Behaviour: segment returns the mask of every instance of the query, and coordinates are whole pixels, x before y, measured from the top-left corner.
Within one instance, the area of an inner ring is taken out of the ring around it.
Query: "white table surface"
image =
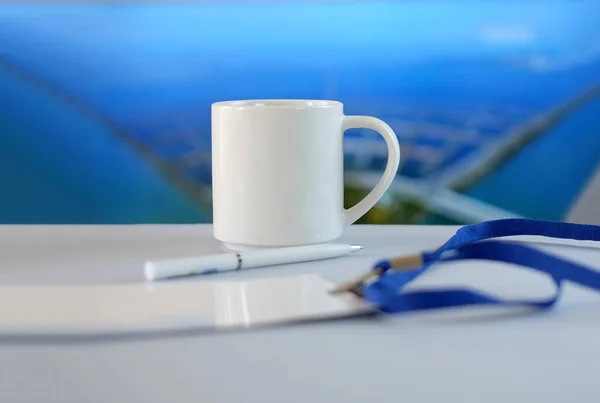
[[[600,356],[600,295],[569,285],[559,306],[549,313],[480,310],[450,311],[390,317],[354,319],[230,333],[165,335],[154,337],[85,341],[65,343],[0,339],[0,402],[89,402],[196,402],[286,402],[488,402],[595,402],[599,400]],[[142,261],[219,251],[209,226],[0,226],[0,284],[108,283],[142,281]],[[239,276],[266,276],[316,272],[335,280],[345,280],[366,269],[376,258],[434,248],[454,233],[456,227],[352,226],[342,240],[365,245],[365,250],[356,256],[327,261],[243,272]],[[418,281],[422,284],[473,285],[507,296],[541,296],[550,292],[548,280],[504,265],[475,263],[449,265]],[[580,246],[535,245],[600,268],[600,250],[589,242]]]

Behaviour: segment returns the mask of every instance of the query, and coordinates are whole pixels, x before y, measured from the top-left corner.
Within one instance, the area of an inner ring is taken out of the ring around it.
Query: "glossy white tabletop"
[[[442,312],[394,317],[364,318],[245,331],[212,334],[188,332],[149,337],[134,337],[65,342],[0,338],[0,402],[195,402],[424,402],[532,402],[597,401],[600,354],[600,296],[570,285],[557,309],[541,314],[513,311]],[[103,284],[141,281],[143,261],[219,251],[209,226],[178,226],[28,227],[0,226],[0,284]],[[365,244],[365,250],[353,257],[238,273],[240,277],[260,277],[315,272],[335,281],[351,278],[378,258],[436,247],[456,230],[452,227],[352,226],[343,241]],[[547,280],[506,266],[476,263],[450,265],[421,280],[420,284],[468,284],[508,296],[545,296],[550,290]],[[537,246],[600,268],[600,249],[588,242],[584,247],[545,245]]]

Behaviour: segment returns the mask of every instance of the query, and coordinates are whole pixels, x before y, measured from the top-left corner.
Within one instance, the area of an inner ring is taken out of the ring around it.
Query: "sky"
[[[545,52],[564,52],[575,46],[584,46],[600,33],[600,16],[593,9],[600,4],[597,0],[582,0],[577,2],[540,1],[478,2],[427,1],[423,2],[372,2],[340,4],[270,3],[209,3],[166,5],[112,4],[0,6],[1,35],[0,49],[20,46],[24,42],[32,46],[41,42],[47,47],[53,42],[68,45],[82,52],[89,48],[99,55],[108,54],[126,59],[145,58],[167,55],[173,58],[183,55],[187,57],[204,56],[209,52],[215,58],[232,62],[256,56],[289,60],[305,59],[338,61],[363,60],[368,57],[378,60],[411,60],[429,56],[433,53],[440,55],[467,55],[521,50]]]

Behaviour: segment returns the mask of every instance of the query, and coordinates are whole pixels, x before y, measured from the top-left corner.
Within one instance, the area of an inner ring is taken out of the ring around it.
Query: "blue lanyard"
[[[600,272],[582,265],[541,251],[520,243],[493,241],[488,239],[520,235],[531,235],[566,239],[600,241],[600,226],[525,219],[505,219],[485,222],[462,227],[443,245],[436,250],[409,257],[394,258],[380,261],[374,265],[370,274],[351,284],[346,290],[358,291],[367,300],[386,312],[394,313],[471,305],[489,305],[528,306],[541,309],[552,307],[559,299],[564,279],[600,292]],[[403,291],[405,286],[437,263],[463,260],[486,260],[516,264],[549,275],[557,288],[551,298],[536,300],[505,300],[471,289],[450,289]],[[366,282],[373,277],[374,281]]]

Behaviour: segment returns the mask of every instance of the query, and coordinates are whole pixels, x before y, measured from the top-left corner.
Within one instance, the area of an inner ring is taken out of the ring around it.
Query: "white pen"
[[[327,259],[346,255],[362,249],[361,245],[338,244],[321,244],[319,245],[277,248],[265,250],[242,252],[234,252],[186,258],[182,259],[147,262],[144,267],[144,274],[147,281],[152,281],[174,277],[211,274],[230,271],[276,265]]]

